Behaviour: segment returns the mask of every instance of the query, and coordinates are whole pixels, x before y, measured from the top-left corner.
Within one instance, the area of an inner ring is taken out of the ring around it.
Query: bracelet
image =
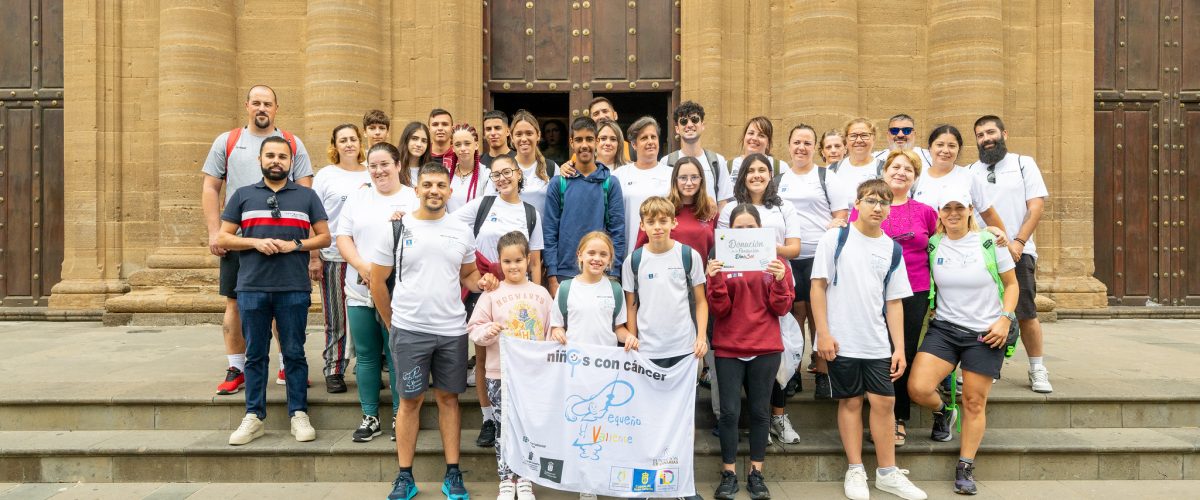
[[[1024,247],[1028,243],[1024,240],[1018,237],[1013,237],[1012,240],[1021,243]]]

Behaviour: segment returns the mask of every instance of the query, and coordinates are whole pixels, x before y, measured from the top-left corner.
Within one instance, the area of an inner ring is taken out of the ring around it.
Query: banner
[[[775,230],[768,228],[740,228],[738,229],[716,229],[715,234],[716,242],[714,247],[716,260],[723,262],[722,271],[764,271],[768,263],[776,259],[777,248]]]
[[[636,351],[625,352],[623,348],[533,341],[501,337],[502,382],[501,450],[512,472],[548,488],[617,497],[684,497],[694,495],[693,453],[697,359],[690,355],[674,367],[662,369]]]

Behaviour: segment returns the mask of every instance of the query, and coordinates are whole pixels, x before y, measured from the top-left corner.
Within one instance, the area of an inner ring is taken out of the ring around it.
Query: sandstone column
[[[376,2],[369,1],[353,3],[336,0],[310,0],[308,4],[304,90],[305,134],[310,157],[315,169],[329,163],[325,153],[331,131],[337,125],[348,122],[361,126],[361,116],[366,110],[380,107],[380,33],[370,27],[376,23],[379,16]]]
[[[858,6],[856,0],[845,0],[834,2],[819,0],[801,0],[796,2],[788,2],[782,15],[783,22],[778,31],[773,30],[772,37],[782,37],[785,43],[775,67],[780,69],[772,80],[773,106],[783,119],[782,130],[777,129],[775,142],[780,145],[786,143],[786,132],[800,120],[813,126],[819,135],[831,128],[839,128],[856,114],[859,102],[859,71]],[[775,153],[785,158],[787,154]]]
[[[397,130],[404,126],[403,120],[426,121],[429,111],[436,106],[446,109],[454,115],[456,122],[469,122],[481,131],[482,101],[482,28],[483,8],[480,0],[444,0],[435,2],[396,2],[392,4],[391,44],[394,48],[392,70],[394,124],[398,121]]]
[[[1005,90],[1001,0],[969,0],[965,1],[933,0],[929,7],[930,12],[927,67],[930,97],[929,123],[919,128],[926,133],[938,124],[952,124],[963,133],[965,143],[960,154],[959,164],[967,164],[975,160],[977,154],[972,137],[972,125],[975,119],[986,114],[1003,115],[1005,110]],[[925,137],[919,137],[919,143],[925,143]]]

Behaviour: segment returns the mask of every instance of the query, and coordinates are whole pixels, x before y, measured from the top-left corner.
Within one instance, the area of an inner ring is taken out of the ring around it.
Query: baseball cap
[[[942,193],[938,200],[938,209],[945,208],[950,202],[958,202],[965,207],[971,206],[971,197],[968,191],[951,189]]]

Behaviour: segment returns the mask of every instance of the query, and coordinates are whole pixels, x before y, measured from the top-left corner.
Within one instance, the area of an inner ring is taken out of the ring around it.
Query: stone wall
[[[378,106],[391,114],[397,131],[410,119],[424,120],[430,107],[444,107],[461,119],[477,122],[482,110],[482,1],[215,0],[199,3],[176,0],[92,0],[65,3],[66,87],[72,104],[66,108],[66,248],[62,282],[53,289],[51,308],[104,310],[116,321],[167,321],[176,312],[203,319],[223,306],[215,292],[216,260],[208,254],[199,203],[201,163],[216,134],[244,123],[243,94],[252,84],[267,83],[279,93],[278,125],[301,135],[317,168],[324,165],[328,131],[341,122],[359,123],[364,110]],[[1103,307],[1104,287],[1092,277],[1092,4],[1078,1],[992,0],[682,0],[682,97],[704,103],[719,151],[736,152],[745,118],[765,113],[782,132],[801,120],[824,130],[865,115],[884,127],[887,116],[904,111],[916,117],[919,135],[936,123],[953,123],[966,133],[977,115],[994,112],[1006,118],[1012,150],[1033,155],[1042,166],[1052,195],[1038,238],[1043,292],[1064,307]],[[974,148],[966,148],[963,161],[974,159]]]

